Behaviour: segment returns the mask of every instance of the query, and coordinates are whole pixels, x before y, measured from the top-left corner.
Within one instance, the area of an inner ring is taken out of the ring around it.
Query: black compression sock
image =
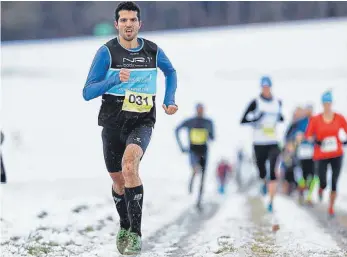
[[[117,210],[120,217],[120,226],[125,229],[129,229],[130,227],[130,223],[127,210],[126,203],[124,195],[125,194],[121,195],[117,194],[112,187],[112,194]]]
[[[125,197],[127,208],[129,215],[131,227],[131,232],[134,232],[141,236],[141,223],[142,217],[143,195],[144,191],[142,185],[132,188],[125,188]]]

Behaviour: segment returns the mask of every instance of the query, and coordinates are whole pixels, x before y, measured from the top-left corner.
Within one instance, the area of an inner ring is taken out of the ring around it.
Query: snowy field
[[[265,206],[266,198],[260,197],[255,183],[250,183],[256,174],[253,166],[244,163],[241,176],[245,184],[240,191],[234,180],[229,184],[225,196],[217,195],[215,173],[216,163],[223,156],[234,162],[236,148],[242,146],[251,155],[251,131],[246,127],[239,127],[239,121],[247,103],[260,92],[259,77],[267,73],[272,77],[274,94],[282,99],[286,123],[279,128],[279,136],[283,134],[295,107],[300,104],[313,103],[316,111],[320,111],[320,96],[325,89],[333,88],[335,110],[347,116],[347,20],[322,23],[241,27],[163,33],[149,33],[141,35],[154,41],[165,51],[176,68],[179,80],[176,101],[180,108],[175,116],[166,116],[158,104],[157,122],[151,142],[140,167],[145,190],[143,224],[144,251],[140,256],[190,256],[194,257],[227,256],[347,256],[347,162],[345,162],[340,179],[336,208],[337,218],[329,221],[326,216],[328,197],[326,193],[323,203],[311,208],[298,205],[296,200],[282,195],[275,199],[274,215],[267,214]],[[3,153],[9,184],[0,185],[1,210],[1,233],[0,256],[6,257],[23,256],[83,256],[116,257],[115,235],[118,229],[118,216],[111,195],[111,183],[103,161],[101,138],[101,128],[96,125],[101,99],[85,102],[82,97],[82,91],[90,65],[96,51],[108,38],[85,39],[8,45],[1,46],[1,123],[5,136]],[[187,156],[180,153],[174,137],[174,128],[183,119],[194,114],[194,106],[197,101],[205,103],[207,115],[215,121],[216,141],[211,143],[203,213],[197,212],[194,207],[196,195],[188,195],[187,189],[190,173]],[[164,99],[164,80],[161,74],[158,80],[158,99]],[[277,221],[281,229],[276,233],[271,232],[271,225]]]

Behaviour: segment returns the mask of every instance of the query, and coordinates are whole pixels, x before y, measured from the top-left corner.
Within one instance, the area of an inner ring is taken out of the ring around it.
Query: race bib
[[[140,93],[135,92],[127,90],[126,91],[126,92],[122,108],[123,111],[135,112],[140,113],[149,112],[153,106],[153,101],[152,94]]]
[[[206,143],[208,138],[208,133],[207,129],[201,128],[194,128],[190,130],[190,140],[191,144],[196,145],[202,145]]]
[[[273,138],[276,136],[275,131],[275,130],[274,126],[267,125],[263,125],[262,128],[262,132],[267,136]]]
[[[333,152],[338,150],[338,143],[336,137],[328,137],[322,141],[321,147],[321,151],[324,152]]]
[[[304,145],[300,145],[300,147],[298,149],[298,157],[301,159],[311,159],[313,155],[314,150],[313,147],[313,146],[305,144]]]

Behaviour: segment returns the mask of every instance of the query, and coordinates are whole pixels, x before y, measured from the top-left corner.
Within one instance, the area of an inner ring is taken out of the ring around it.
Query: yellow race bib
[[[208,133],[207,129],[203,128],[194,128],[190,130],[190,140],[191,144],[196,145],[202,145],[206,143],[208,138]]]
[[[273,126],[269,125],[263,125],[262,130],[265,135],[269,137],[274,137],[276,136],[275,132],[275,128]]]
[[[149,112],[153,106],[153,101],[152,94],[140,93],[127,90],[126,91],[126,92],[122,108],[123,111],[135,112],[140,113]]]

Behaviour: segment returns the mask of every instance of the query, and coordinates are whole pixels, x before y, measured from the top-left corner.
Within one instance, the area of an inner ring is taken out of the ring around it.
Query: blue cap
[[[326,92],[322,95],[321,101],[322,99],[322,103],[332,103],[333,99],[332,98],[332,92],[330,91]]]
[[[272,82],[270,77],[266,76],[263,76],[261,79],[261,87],[269,86],[270,87],[272,86]]]
[[[196,109],[201,108],[203,108],[203,104],[201,103],[197,103],[196,105]]]

